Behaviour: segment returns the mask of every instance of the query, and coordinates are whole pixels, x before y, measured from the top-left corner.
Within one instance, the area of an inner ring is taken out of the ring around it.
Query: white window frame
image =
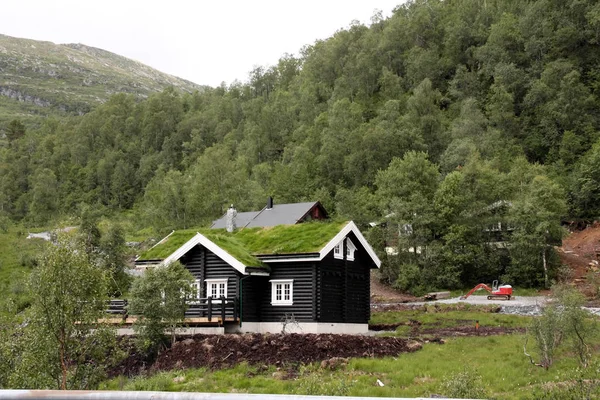
[[[354,261],[355,259],[354,255],[357,248],[356,247],[350,239],[347,239],[346,248],[346,259],[349,261]]]
[[[271,305],[276,306],[288,306],[293,305],[293,279],[277,279],[273,280],[270,280],[271,284]],[[289,284],[289,298],[285,300],[285,286]],[[277,290],[279,285],[280,287],[281,293],[280,299],[277,299]]]
[[[212,303],[221,303],[220,296],[220,285],[223,284],[224,286],[224,292],[222,296],[227,297],[227,290],[228,278],[216,278],[212,279],[205,279],[206,287],[206,297],[213,297]],[[216,288],[217,296],[213,296],[213,287]]]
[[[343,247],[343,240],[342,240],[335,246],[333,250],[333,254],[335,259],[342,259],[344,258]]]
[[[192,296],[191,303],[194,304],[198,302],[201,297],[201,293],[202,283],[200,279],[195,279],[191,285],[192,292]]]

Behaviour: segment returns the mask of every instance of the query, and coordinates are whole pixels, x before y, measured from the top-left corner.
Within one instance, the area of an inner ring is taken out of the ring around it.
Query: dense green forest
[[[397,7],[389,19],[375,14],[369,27],[357,23],[301,50],[299,57],[284,55],[276,65],[251,70],[248,81],[185,95],[169,88],[142,101],[121,93],[82,117],[47,118],[41,127],[29,128],[16,119],[5,127],[6,136],[0,148],[0,217],[4,225],[14,222],[40,226],[91,207],[105,215],[132,214],[139,230],[150,226],[156,236],[171,229],[202,225],[221,215],[228,204],[234,203],[239,211],[261,208],[269,194],[279,203],[319,199],[335,217],[353,219],[367,231],[369,221],[380,223],[369,231],[370,239],[385,258],[384,277],[399,287],[416,292],[435,287],[458,287],[501,277],[518,286],[544,285],[559,272],[552,246],[562,237],[561,218],[593,218],[600,214],[600,102],[600,3],[589,0],[418,0]],[[512,227],[510,237],[490,240],[497,223]],[[387,256],[383,251],[385,243],[399,247],[399,255]]]

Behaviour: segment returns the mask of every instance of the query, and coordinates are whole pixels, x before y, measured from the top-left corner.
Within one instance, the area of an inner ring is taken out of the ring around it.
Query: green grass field
[[[114,390],[143,390],[287,394],[322,394],[377,397],[428,397],[433,394],[448,395],[446,386],[467,368],[470,374],[480,377],[481,386],[487,398],[510,399],[539,399],[547,383],[569,381],[575,378],[573,374],[577,367],[576,359],[566,356],[560,359],[548,371],[530,364],[522,351],[523,335],[506,335],[508,336],[456,338],[448,340],[446,344],[425,344],[422,350],[392,358],[375,359],[365,358],[351,360],[347,366],[334,371],[322,370],[316,365],[309,366],[300,370],[298,376],[289,377],[273,368],[261,369],[243,364],[231,369],[216,371],[209,371],[205,369],[183,370],[159,373],[150,377],[143,377],[130,380],[118,378],[106,382],[101,389]],[[375,384],[378,378],[386,386],[380,387]]]
[[[464,326],[474,327],[477,320],[481,327],[491,327],[514,328],[528,326],[531,317],[513,315],[499,314],[491,311],[498,307],[490,306],[475,306],[466,304],[461,306],[462,310],[454,310],[456,305],[453,307],[441,305],[437,308],[432,305],[428,305],[419,309],[400,311],[372,312],[370,324],[394,324],[396,323],[407,324],[399,326],[393,335],[396,336],[407,336],[411,329],[411,321],[417,321],[420,325],[420,329],[437,328],[448,328]],[[453,311],[444,311],[445,308],[451,309]]]
[[[230,369],[215,371],[196,369],[162,372],[150,376],[128,379],[121,377],[105,382],[100,388],[110,390],[137,390],[258,393],[313,395],[317,394],[380,397],[428,397],[434,394],[446,396],[456,395],[456,387],[480,388],[477,397],[501,399],[580,398],[577,394],[560,398],[559,394],[576,387],[577,379],[581,377],[576,359],[565,346],[558,353],[554,365],[548,370],[532,365],[523,353],[524,333],[500,336],[447,338],[445,344],[427,343],[418,351],[385,358],[358,358],[335,370],[321,369],[318,363],[304,366],[292,372],[264,366],[259,367],[242,364]],[[427,309],[373,313],[371,323],[401,323],[412,319],[420,322],[424,326],[449,327],[465,325],[479,319],[481,326],[512,327],[526,327],[533,317],[493,314],[488,306],[471,306],[461,310],[434,312],[435,307],[426,306]],[[600,358],[596,349],[594,364],[583,373],[596,378]],[[393,335],[406,336],[402,325]],[[600,332],[596,331],[593,343],[600,343]],[[528,350],[536,355],[530,339]],[[385,386],[377,385],[378,378]]]

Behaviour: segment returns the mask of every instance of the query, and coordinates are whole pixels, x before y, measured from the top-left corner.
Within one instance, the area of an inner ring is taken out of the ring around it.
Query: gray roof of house
[[[236,227],[239,228],[245,227],[248,223],[260,213],[260,211],[252,211],[250,212],[238,212],[236,216]],[[216,229],[226,229],[226,213],[219,219],[215,220],[211,226],[211,228]]]
[[[279,225],[294,224],[308,213],[318,202],[306,202],[304,203],[276,204],[270,209],[264,208],[260,211],[238,213],[236,217],[236,228],[253,227],[267,227]],[[226,214],[219,219],[214,221],[211,228],[226,228]]]

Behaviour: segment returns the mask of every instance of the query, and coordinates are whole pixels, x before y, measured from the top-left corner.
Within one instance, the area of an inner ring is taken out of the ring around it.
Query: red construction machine
[[[502,300],[510,300],[512,296],[513,290],[511,285],[498,285],[498,280],[494,280],[491,289],[488,285],[481,283],[476,286],[465,295],[459,299],[465,299],[472,295],[475,291],[483,289],[487,290],[491,294],[487,296],[488,301],[489,300],[497,299]]]

